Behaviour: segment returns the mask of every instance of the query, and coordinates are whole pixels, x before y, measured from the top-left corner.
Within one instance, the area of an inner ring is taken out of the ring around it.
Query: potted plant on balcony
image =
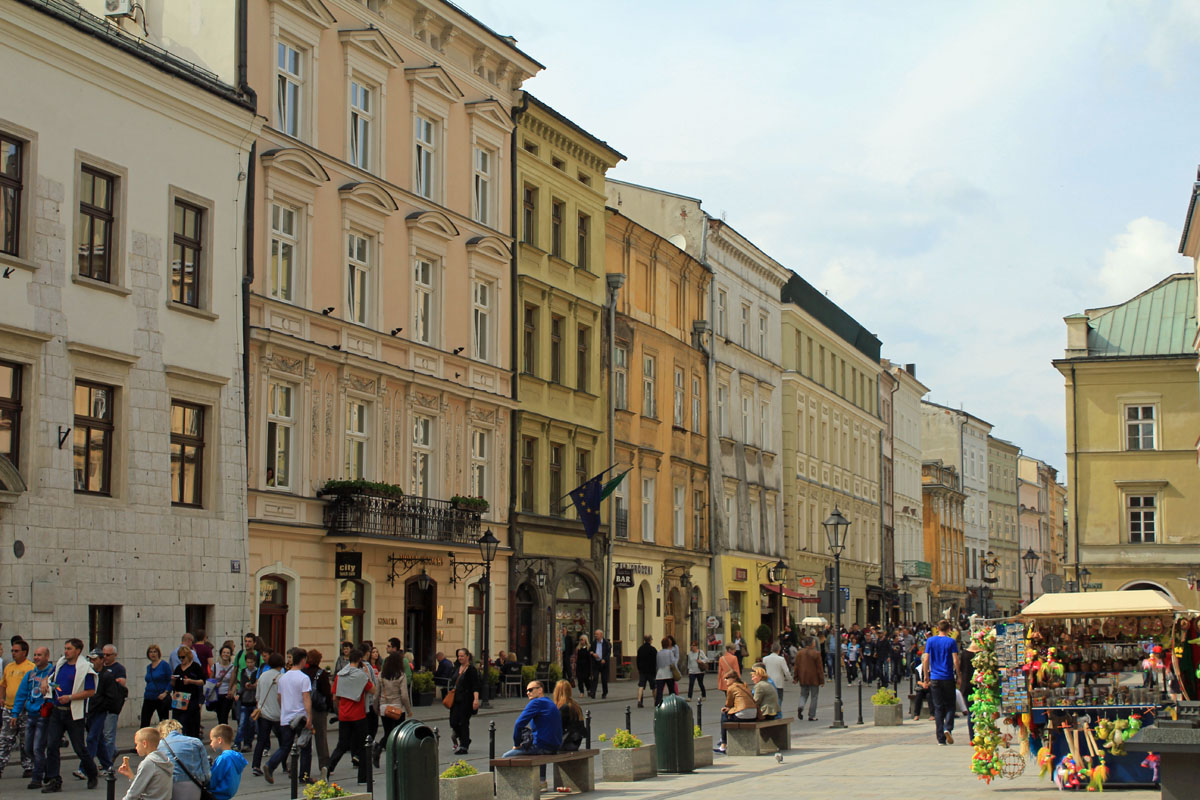
[[[434,698],[434,684],[433,673],[424,670],[413,673],[413,684],[412,701],[414,706],[431,706]]]
[[[439,795],[442,800],[492,800],[494,788],[492,772],[480,773],[475,767],[462,760],[453,763],[439,775]]]
[[[343,497],[349,495],[366,495],[397,499],[404,498],[404,493],[400,486],[392,484],[359,479],[355,480],[328,480],[318,492],[318,496]]]
[[[481,513],[486,512],[490,506],[488,501],[481,497],[477,497],[457,495],[451,497],[451,505],[455,508],[462,510]]]
[[[902,725],[903,714],[899,699],[892,689],[882,688],[871,697],[874,713],[874,726],[897,726]]]
[[[646,745],[628,730],[618,729],[612,739],[612,748],[601,750],[603,778],[607,781],[635,781],[657,776],[656,744]]]

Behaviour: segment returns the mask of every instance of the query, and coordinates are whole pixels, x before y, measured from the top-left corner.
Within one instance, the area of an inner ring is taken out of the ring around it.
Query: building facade
[[[5,632],[57,650],[64,638],[79,637],[90,647],[111,643],[134,659],[152,642],[167,650],[185,630],[203,628],[218,642],[247,630],[244,412],[239,280],[245,249],[243,218],[248,143],[257,129],[249,92],[195,62],[185,31],[166,41],[156,30],[148,48],[141,26],[49,2],[3,0],[0,69],[9,77],[0,114],[0,167],[5,199],[0,244],[0,511],[0,595],[4,600]],[[193,2],[180,4],[224,32],[225,56],[233,63],[234,14]],[[142,696],[142,674],[131,670],[129,692]],[[104,3],[86,3],[101,14]]]
[[[672,243],[610,207],[606,227],[606,271],[626,276],[616,304],[614,379],[616,471],[630,470],[615,492],[616,519],[613,554],[615,565],[611,638],[625,643],[624,655],[632,658],[644,635],[674,635],[678,641],[703,640],[705,609],[711,608],[710,571],[708,440],[708,407],[706,401],[706,360],[696,325],[704,318],[705,299],[711,276],[702,264]],[[741,592],[746,604],[758,602],[758,592]]]
[[[249,73],[265,123],[256,145],[254,265],[248,314],[250,359],[249,504],[253,624],[272,646],[315,646],[333,653],[341,640],[401,638],[420,666],[431,664],[437,650],[507,648],[508,523],[513,395],[511,213],[513,109],[522,82],[541,67],[512,43],[448,3],[430,1],[266,0],[249,4]],[[453,568],[452,562],[482,562],[476,540],[488,529],[502,541],[488,588],[478,568]]]
[[[908,595],[908,601],[902,600],[902,606],[906,606],[908,621],[924,621],[928,619],[929,589],[932,579],[932,565],[925,557],[923,518],[921,436],[922,420],[921,401],[929,389],[916,378],[916,364],[897,365],[883,358],[880,365],[892,378],[895,388],[891,395],[893,483],[892,495],[895,557],[894,577],[901,585],[901,592]]]
[[[1066,317],[1068,344],[1065,357],[1053,363],[1066,380],[1068,509],[1071,534],[1069,564],[1091,573],[1089,580],[1107,590],[1157,588],[1187,605],[1198,599],[1181,580],[1196,564],[1195,498],[1200,492],[1200,479],[1195,460],[1196,431],[1200,428],[1200,403],[1196,382],[1197,357],[1192,345],[1197,333],[1195,276],[1176,273],[1126,302]],[[1185,234],[1185,242],[1194,254],[1194,242]]]
[[[985,578],[992,578],[996,582],[989,584],[996,617],[1017,612],[1020,596],[1020,578],[1022,570],[1018,517],[1019,504],[1017,466],[1020,448],[1010,442],[988,435],[988,544],[991,555],[985,562]]]
[[[930,598],[929,620],[940,619],[948,613],[951,620],[966,612],[967,597],[964,534],[964,507],[966,497],[956,467],[937,460],[922,462],[923,523],[925,550],[925,558],[932,566],[932,578],[929,590]]]
[[[1023,596],[1025,605],[1044,592],[1044,577],[1053,571],[1049,529],[1049,489],[1047,485],[1048,474],[1044,462],[1025,456],[1018,456],[1018,501],[1019,549],[1023,557],[1030,551],[1037,555],[1037,559],[1030,564],[1022,560],[1021,582],[1024,592]]]
[[[527,93],[516,112],[515,153],[519,244],[516,251],[517,322],[521,325],[516,339],[517,389],[512,446],[516,468],[511,526],[513,547],[523,558],[513,559],[510,644],[521,663],[561,659],[564,647],[569,655],[579,634],[607,626],[602,609],[605,577],[604,540],[608,535],[608,503],[601,505],[602,533],[589,541],[566,494],[609,465],[606,347],[605,211],[604,176],[623,156]]]

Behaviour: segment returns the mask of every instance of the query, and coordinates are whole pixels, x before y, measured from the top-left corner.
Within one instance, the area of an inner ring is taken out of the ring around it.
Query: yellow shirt
[[[5,688],[5,708],[12,710],[20,683],[25,674],[36,668],[31,659],[26,658],[20,665],[12,662],[5,665],[3,672],[3,684]]]

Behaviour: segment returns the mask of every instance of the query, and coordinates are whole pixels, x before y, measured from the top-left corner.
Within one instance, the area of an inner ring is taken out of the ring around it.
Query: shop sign
[[[390,626],[397,626],[397,618],[387,617],[377,617],[377,625]]]
[[[632,574],[653,575],[653,567],[646,565],[620,562],[616,562],[615,567],[618,572],[624,570],[628,571]]]
[[[337,579],[362,579],[362,552],[339,551],[335,555],[335,567]]]
[[[746,581],[748,578],[748,570],[745,568],[734,568],[733,573],[733,581]]]
[[[719,628],[721,624],[720,620],[717,616],[713,615],[708,615],[706,621],[706,627],[710,630],[715,630]]]
[[[633,571],[625,568],[617,568],[615,572],[614,581],[614,587],[619,588],[630,588],[634,586]]]
[[[803,588],[810,588],[816,585],[816,579],[811,576],[800,576],[797,581],[798,585]]]

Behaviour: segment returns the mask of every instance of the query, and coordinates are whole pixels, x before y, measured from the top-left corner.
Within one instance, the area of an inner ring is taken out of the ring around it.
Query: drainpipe
[[[519,382],[520,368],[518,346],[523,323],[519,318],[521,308],[518,275],[518,252],[519,248],[517,162],[518,148],[516,130],[518,116],[527,110],[529,102],[528,92],[522,92],[522,101],[519,107],[514,107],[511,113],[514,126],[510,134],[510,230],[512,237],[510,260],[510,331],[510,362],[513,375],[511,394],[514,403],[519,402]],[[508,517],[508,544],[514,555],[518,552],[515,520],[520,489],[517,483],[519,454],[518,448],[520,440],[517,413],[515,408],[510,418],[510,456],[509,469],[510,505]],[[510,556],[509,609],[513,608],[515,599],[514,562]],[[509,642],[516,641],[513,628],[516,623],[515,616],[509,613]],[[548,660],[552,656],[552,642],[547,638],[544,652]]]
[[[1081,568],[1080,547],[1078,488],[1079,481],[1078,458],[1079,445],[1078,441],[1077,412],[1077,393],[1075,364],[1070,365],[1071,378],[1072,432],[1072,513],[1074,521],[1072,534],[1074,541],[1076,582],[1080,583],[1080,572]],[[1081,584],[1078,588],[1083,591]]]
[[[707,241],[709,229],[709,216],[702,213],[700,260],[702,264],[710,273],[708,300],[708,316],[711,323],[712,338],[709,347],[705,352],[707,361],[706,370],[708,385],[708,407],[707,412],[709,464],[709,526],[710,582],[709,608],[715,612],[718,608],[718,601],[723,586],[721,578],[723,567],[719,543],[720,527],[717,510],[722,507],[719,498],[724,498],[719,486],[720,445],[716,405],[715,358],[716,337],[715,322],[715,299],[716,295],[715,272],[707,260]],[[729,629],[727,625],[723,631],[727,643],[729,640]]]
[[[256,141],[251,145],[246,170],[246,201],[244,217],[244,238],[245,242],[241,294],[242,332],[242,364],[244,435],[246,444],[247,472],[250,468],[249,424],[250,420],[249,394],[250,388],[249,352],[250,325],[249,320],[249,297],[255,274],[254,258],[256,146]],[[247,82],[248,17],[247,0],[238,0],[237,11],[237,61],[236,70],[239,92],[243,93],[252,105],[257,109],[257,95]]]

